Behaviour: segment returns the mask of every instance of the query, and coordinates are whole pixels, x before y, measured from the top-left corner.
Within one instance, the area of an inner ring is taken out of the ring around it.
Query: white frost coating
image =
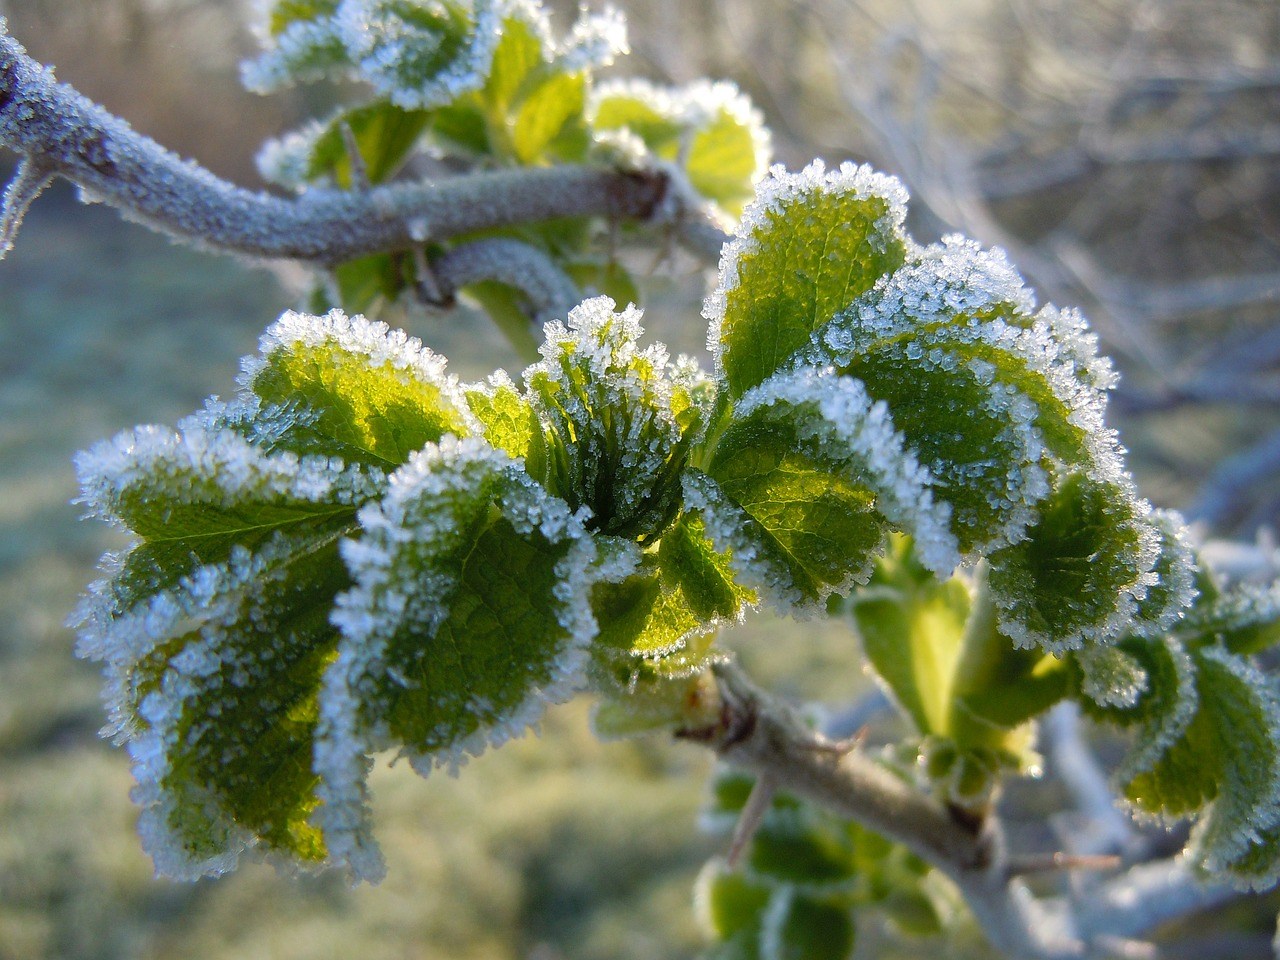
[[[1115,382],[1109,362],[1097,356],[1097,343],[1080,314],[1049,307],[1033,316],[1036,301],[1001,249],[983,250],[977,243],[952,234],[937,244],[916,251],[903,267],[883,279],[818,333],[806,354],[810,361],[845,365],[889,338],[912,337],[906,352],[919,356],[956,346],[982,345],[1015,357],[1033,374],[1043,378],[1055,397],[1065,406],[1068,422],[1083,432],[1093,460],[1102,461],[1110,455],[1108,444],[1090,438],[1105,437],[1106,390]],[[978,379],[989,382],[997,373],[995,366],[976,358],[967,364]],[[979,313],[997,308],[1011,310],[1019,322],[1012,323],[1001,317],[981,318]]]
[[[320,698],[320,712],[314,768],[322,780],[318,791],[322,802],[314,817],[336,862],[346,862],[357,879],[378,879],[384,867],[372,836],[365,783],[370,753],[396,745],[386,719],[377,713],[380,688],[388,681],[407,683],[386,660],[389,640],[408,623],[428,643],[449,613],[449,597],[457,585],[456,554],[468,535],[458,514],[496,504],[520,535],[538,533],[553,545],[568,545],[568,552],[556,565],[555,616],[566,637],[553,653],[546,681],[533,686],[518,705],[494,717],[494,705],[477,699],[470,705],[482,720],[480,729],[444,750],[425,754],[402,748],[414,769],[423,774],[442,766],[454,769],[489,746],[499,745],[536,723],[548,704],[563,701],[582,688],[590,643],[598,631],[590,606],[590,590],[601,572],[595,566],[596,549],[583,524],[584,517],[538,487],[509,457],[478,440],[447,437],[439,445],[429,444],[392,476],[386,498],[361,510],[362,538],[344,543],[343,555],[357,584],[339,597],[332,619],[343,635],[337,660],[326,672]],[[627,557],[614,557],[613,565],[627,566]]]
[[[1077,659],[1083,673],[1082,691],[1095,702],[1101,705],[1125,709],[1133,708],[1149,687],[1149,678],[1137,660],[1120,649],[1090,644],[1085,646],[1078,652]]]
[[[461,14],[469,21],[463,36],[446,38],[460,45],[446,64],[431,64],[435,72],[429,75],[422,72],[424,63],[439,55],[443,39],[437,31],[423,27],[400,15],[397,0],[343,0],[333,18],[350,58],[357,64],[359,77],[403,109],[428,109],[447,105],[465,93],[480,89],[485,83],[500,34],[502,17],[513,4],[502,0],[418,0],[417,6],[441,16]]]
[[[623,525],[660,523],[666,512],[663,506],[676,485],[672,470],[682,432],[672,411],[673,384],[666,376],[669,355],[661,342],[639,349],[641,311],[632,304],[618,314],[610,297],[595,297],[584,302],[569,312],[567,326],[555,320],[545,325],[541,360],[527,368],[523,375],[528,396],[543,421],[554,429],[566,454],[565,475],[550,486],[572,502],[590,506],[604,523],[613,518]]]
[[[253,615],[252,608],[266,586],[285,577],[295,545],[282,536],[254,555],[239,547],[226,564],[203,568],[186,582],[182,602],[184,631],[199,629],[199,634],[169,660],[159,686],[143,698],[137,709],[146,725],[134,730],[128,745],[136,783],[130,797],[141,808],[138,828],[144,850],[152,857],[157,874],[183,881],[219,875],[235,869],[242,855],[253,847],[257,838],[235,822],[213,791],[207,791],[200,811],[209,834],[219,836],[221,851],[204,858],[193,856],[183,835],[173,827],[179,799],[163,783],[172,770],[172,757],[182,735],[191,743],[203,728],[219,723],[216,712],[201,717],[185,732],[181,720],[190,701],[208,691],[222,672],[232,667],[245,671],[244,685],[252,681],[252,664],[244,665],[226,643],[232,623]],[[118,718],[128,707],[118,701],[111,712]],[[127,678],[114,691],[121,696],[127,692]],[[188,780],[183,786],[193,794],[201,789]],[[190,811],[190,801],[182,807]]]
[[[1132,748],[1119,765],[1113,778],[1117,788],[1117,794],[1123,797],[1123,787],[1138,776],[1152,770],[1170,747],[1180,739],[1194,718],[1199,705],[1195,666],[1187,652],[1177,640],[1171,637],[1163,637],[1161,641],[1173,665],[1176,677],[1175,702],[1152,721],[1144,725]]]
[[[268,41],[267,49],[255,59],[243,61],[240,68],[242,84],[251,92],[266,94],[282,89],[296,83],[320,80],[336,70],[344,74],[350,71],[344,53],[344,39],[335,17],[323,16],[314,20],[295,21],[287,26],[274,40]]]
[[[198,419],[188,419],[182,432],[147,424],[98,443],[75,457],[82,493],[78,501],[89,505],[88,516],[104,519],[116,525],[129,526],[129,517],[120,515],[126,497],[139,499],[146,505],[167,499],[182,504],[206,504],[213,507],[272,502],[357,504],[377,492],[377,478],[336,458],[317,456],[299,457],[289,452],[266,453],[229,429],[204,429]]]
[[[1153,510],[1148,516],[1148,522],[1159,539],[1159,550],[1145,602],[1139,608],[1133,632],[1141,636],[1154,637],[1166,633],[1180,621],[1199,593],[1196,583],[1198,567],[1186,524],[1179,512],[1168,510]]]
[[[717,286],[705,301],[702,313],[709,323],[707,346],[715,359],[717,376],[724,377],[722,331],[728,295],[740,284],[739,265],[742,258],[756,251],[760,247],[755,232],[769,229],[771,218],[817,194],[848,196],[855,200],[865,200],[874,197],[885,200],[886,210],[870,233],[869,242],[882,245],[903,234],[908,192],[896,178],[876,172],[870,166],[845,163],[829,173],[821,160],[815,160],[798,173],[789,173],[780,164],[771,168],[767,177],[757,185],[756,197],[746,208],[733,238],[722,249]]]
[[[1124,519],[1114,521],[1116,530],[1126,530],[1135,537],[1136,543],[1128,568],[1130,579],[1116,590],[1114,604],[1098,620],[1077,626],[1073,632],[1064,636],[1057,633],[1038,630],[1020,618],[1018,611],[1020,598],[996,594],[995,601],[999,614],[999,630],[1013,641],[1015,646],[1022,649],[1038,647],[1057,656],[1070,650],[1079,650],[1091,644],[1112,644],[1134,628],[1142,603],[1158,578],[1155,567],[1160,557],[1160,537],[1150,518],[1153,509],[1148,501],[1133,497],[1132,481],[1125,475],[1112,480],[1129,500],[1130,515]]]
[[[380,321],[370,321],[361,315],[349,316],[336,308],[319,317],[287,310],[260,338],[260,355],[242,358],[239,383],[245,390],[252,391],[254,380],[266,366],[271,355],[278,351],[287,351],[296,345],[313,348],[331,348],[365,358],[372,369],[387,365],[441,391],[442,398],[466,421],[469,430],[478,431],[481,427],[472,414],[457,379],[446,372],[447,360],[401,329],[394,329]]]
[[[612,6],[607,6],[597,14],[583,10],[567,37],[557,47],[557,65],[567,72],[576,72],[609,66],[619,57],[630,52],[625,18],[621,12]]]
[[[829,370],[804,369],[777,374],[741,396],[734,417],[744,419],[762,408],[780,405],[790,406],[798,434],[808,453],[843,473],[848,479],[871,490],[876,496],[875,508],[894,526],[914,536],[916,551],[924,567],[946,578],[960,562],[958,546],[950,528],[950,505],[933,499],[931,474],[906,447],[904,437],[894,428],[890,412],[884,402],[873,402],[860,382],[850,377],[837,377]],[[835,592],[844,592],[850,584],[834,587]]]
[[[736,125],[746,130],[751,140],[754,166],[750,179],[754,183],[764,176],[772,157],[771,135],[762,115],[749,98],[732,82],[700,79],[681,87],[662,87],[639,77],[606,81],[596,85],[588,97],[586,116],[595,142],[613,152],[620,150],[624,156],[638,149],[642,156],[649,156],[649,163],[665,160],[668,174],[677,174],[673,182],[692,192],[693,203],[685,203],[691,210],[706,202],[688,182],[684,172],[684,163],[696,137],[721,117],[727,117]],[[603,104],[614,99],[639,102],[677,128],[679,144],[674,162],[661,157],[652,157],[643,141],[625,127],[597,129],[598,117]],[[715,215],[720,213],[715,204],[710,204]]]
[[[1215,873],[1230,869],[1233,861],[1245,854],[1251,845],[1262,841],[1262,831],[1273,829],[1280,823],[1280,759],[1275,755],[1276,744],[1280,742],[1280,691],[1276,690],[1275,682],[1246,660],[1219,647],[1209,647],[1200,652],[1200,656],[1219,665],[1252,690],[1257,697],[1266,727],[1265,739],[1271,750],[1270,765],[1262,796],[1257,796],[1256,787],[1229,779],[1221,785],[1211,807],[1196,826],[1188,842],[1188,850],[1202,858],[1205,868]],[[1280,864],[1272,864],[1256,877],[1235,869],[1227,876],[1230,881],[1246,888],[1261,889],[1272,885],[1280,869]],[[1245,776],[1258,774],[1256,767],[1250,767]]]
[[[800,590],[789,577],[781,576],[777,567],[760,555],[758,540],[746,533],[755,522],[746,511],[727,497],[711,477],[697,471],[687,471],[682,478],[685,510],[700,513],[708,537],[718,552],[729,552],[731,565],[740,584],[756,592],[761,601],[768,604],[779,613],[800,620],[819,615],[826,608],[820,603],[808,603]],[[851,572],[849,583],[865,582],[870,573],[870,563],[865,570]],[[827,590],[825,596],[835,591]]]
[[[289,132],[278,138],[266,139],[255,158],[255,164],[261,176],[268,182],[299,192],[315,184],[311,176],[311,162],[317,142],[330,123],[312,120],[298,130]]]

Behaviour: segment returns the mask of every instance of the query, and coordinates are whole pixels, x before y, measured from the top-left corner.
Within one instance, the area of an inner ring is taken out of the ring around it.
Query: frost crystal
[[[520,734],[538,719],[547,704],[562,701],[582,687],[588,645],[597,633],[588,598],[595,579],[595,548],[578,515],[533,483],[510,458],[477,440],[448,440],[423,450],[392,477],[386,498],[360,511],[361,537],[345,543],[343,554],[357,585],[339,598],[333,619],[343,634],[337,659],[327,672],[321,696],[315,768],[321,779],[316,819],[336,859],[347,862],[358,876],[377,877],[381,868],[370,833],[364,780],[371,752],[398,745],[421,774],[439,765],[456,769],[469,756]]]
[[[743,420],[762,408],[776,406],[792,408],[784,415],[797,424],[801,448],[823,463],[830,463],[876,493],[875,507],[896,529],[912,534],[921,563],[940,576],[947,576],[960,562],[957,544],[949,529],[950,509],[946,503],[934,501],[931,475],[904,446],[904,437],[895,430],[887,405],[871,401],[861,383],[851,378],[835,376],[830,370],[801,369],[795,373],[778,375],[743,395],[734,414]],[[851,584],[836,587],[834,592],[844,592]],[[857,580],[865,579],[866,571],[858,571]]]
[[[661,343],[639,350],[641,312],[632,306],[617,314],[612,299],[601,297],[588,300],[570,312],[567,327],[555,321],[546,326],[541,361],[528,368],[524,375],[527,391],[546,427],[545,464],[529,466],[533,474],[574,507],[589,507],[592,527],[604,533],[652,539],[670,523],[678,506],[679,480],[687,447],[673,409],[673,383],[667,378],[668,356]]]

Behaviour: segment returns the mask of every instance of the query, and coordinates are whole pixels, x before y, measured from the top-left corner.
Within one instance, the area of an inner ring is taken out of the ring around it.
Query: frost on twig
[[[442,287],[440,294],[447,297],[460,288],[483,281],[495,281],[515,288],[525,295],[532,309],[532,319],[539,324],[564,316],[582,300],[581,294],[571,278],[543,251],[517,240],[504,238],[488,238],[462,244],[448,251],[431,265],[435,277]]]
[[[53,179],[53,170],[36,157],[26,157],[21,161],[13,178],[5,190],[0,206],[0,260],[12,249],[18,231],[28,209]]]
[[[569,216],[597,216],[646,219],[665,193],[665,177],[653,172],[622,172],[604,167],[575,165],[476,174],[447,180],[403,183],[361,191],[312,190],[302,197],[288,199],[236,187],[190,161],[181,159],[66,85],[57,83],[51,70],[34,62],[0,22],[0,145],[37,160],[48,171],[78,184],[87,194],[119,209],[128,218],[203,247],[264,258],[295,259],[327,265],[369,254],[410,248],[415,239],[409,224],[426,219],[436,240],[489,228]]]

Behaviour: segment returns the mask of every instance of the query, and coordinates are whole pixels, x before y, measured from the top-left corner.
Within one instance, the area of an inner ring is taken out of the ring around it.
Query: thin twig
[[[53,170],[37,157],[28,157],[23,159],[0,201],[0,260],[12,249],[16,236],[28,209],[53,179]]]
[[[777,781],[771,773],[762,773],[757,778],[735,825],[726,859],[729,869],[735,869],[745,850],[763,822],[777,790]]]

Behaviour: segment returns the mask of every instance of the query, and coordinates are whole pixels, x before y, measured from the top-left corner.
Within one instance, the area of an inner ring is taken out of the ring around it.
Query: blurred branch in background
[[[683,17],[706,20],[705,29],[675,32],[697,41],[647,47],[642,26],[636,44],[662,71],[730,72],[763,104],[786,162],[819,150],[833,160],[856,155],[903,177],[925,215],[921,235],[959,231],[1005,249],[1047,300],[1083,306],[1125,376],[1115,402],[1122,430],[1148,458],[1165,462],[1155,492],[1223,532],[1243,532],[1280,519],[1276,413],[1280,392],[1280,6],[1269,0],[946,0],[819,0],[762,5],[758,0],[716,0]],[[1176,415],[1182,440],[1158,440]],[[669,4],[655,3],[654,17],[675,15]],[[1192,436],[1204,450],[1180,453]],[[1234,454],[1238,457],[1212,472],[1209,464]]]

